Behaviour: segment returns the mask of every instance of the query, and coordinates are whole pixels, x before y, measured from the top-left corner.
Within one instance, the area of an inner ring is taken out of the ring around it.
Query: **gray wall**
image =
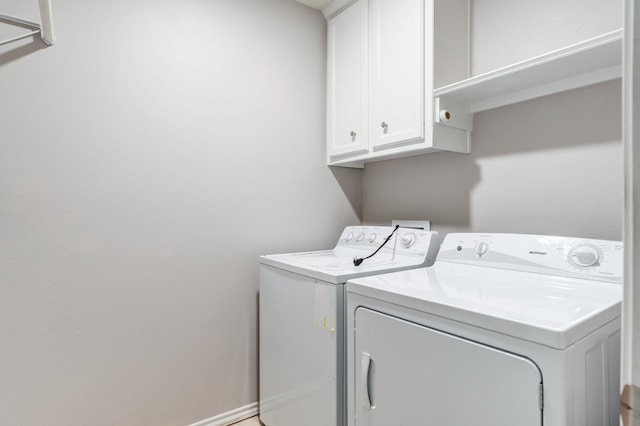
[[[325,248],[334,243],[343,226],[360,222],[361,171],[325,167],[325,21],[320,13],[290,0],[116,0],[110,1],[56,0],[53,5],[58,44],[44,50],[39,42],[14,43],[0,50],[0,425],[186,425],[257,401],[257,255],[272,252]],[[35,1],[4,0],[1,12],[39,21]]]
[[[475,118],[471,154],[439,153],[369,164],[364,172],[363,216],[366,223],[384,223],[394,219],[429,219],[436,230],[443,232],[466,231],[531,233],[621,239],[623,178],[620,115],[620,81],[594,86],[477,114]]]
[[[469,0],[471,5],[471,31],[470,35],[471,55],[471,74],[476,75],[585,40],[622,27],[623,0]]]
[[[442,232],[465,231],[533,233],[589,237],[620,240],[622,233],[623,168],[621,134],[621,81],[612,81],[476,114],[472,135],[471,154],[440,153],[370,164],[365,169],[363,179],[363,220],[367,223],[386,223],[393,219],[431,219],[433,228]],[[471,3],[472,40],[471,45],[472,70],[479,73],[552,50],[622,26],[622,2],[603,0],[561,2],[525,0],[478,0]]]

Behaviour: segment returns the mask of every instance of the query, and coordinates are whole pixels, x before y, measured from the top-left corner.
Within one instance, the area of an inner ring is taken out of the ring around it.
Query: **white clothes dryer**
[[[267,426],[343,426],[346,420],[345,331],[344,285],[348,279],[430,265],[434,262],[439,246],[438,233],[422,230],[386,227],[357,226],[345,228],[335,247],[330,250],[262,256],[260,260],[259,333],[259,380],[260,420]],[[372,257],[364,259],[379,248],[386,239],[387,243]]]
[[[623,247],[621,242],[513,234],[449,234],[445,238],[436,261],[432,267],[350,280],[347,285],[348,426],[355,426],[486,426],[618,426],[620,342],[620,316],[622,289]]]

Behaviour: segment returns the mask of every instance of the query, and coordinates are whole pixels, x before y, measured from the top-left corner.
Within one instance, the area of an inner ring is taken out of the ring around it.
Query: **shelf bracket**
[[[20,26],[29,30],[29,32],[4,40],[0,40],[0,46],[20,40],[38,35],[39,35],[44,43],[50,46],[54,44],[55,40],[53,29],[51,6],[51,0],[39,0],[39,5],[42,24],[40,24],[8,15],[0,14],[0,21],[12,25]]]
[[[435,98],[435,122],[441,124],[471,132],[473,129],[473,114],[469,111],[469,106],[441,96]]]

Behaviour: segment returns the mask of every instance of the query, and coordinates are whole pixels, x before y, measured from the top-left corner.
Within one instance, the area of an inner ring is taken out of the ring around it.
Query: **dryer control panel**
[[[514,270],[549,274],[622,283],[624,250],[622,242],[564,237],[518,234],[453,233],[446,235],[436,261],[452,262]]]

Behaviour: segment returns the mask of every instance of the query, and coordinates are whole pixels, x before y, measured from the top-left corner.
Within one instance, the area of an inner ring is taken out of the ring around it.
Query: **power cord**
[[[385,246],[386,243],[390,240],[394,233],[398,230],[399,226],[397,224],[391,233],[379,247],[370,255],[364,258],[354,257],[353,262],[354,266],[359,266],[365,260],[370,258],[376,254],[381,248]]]

